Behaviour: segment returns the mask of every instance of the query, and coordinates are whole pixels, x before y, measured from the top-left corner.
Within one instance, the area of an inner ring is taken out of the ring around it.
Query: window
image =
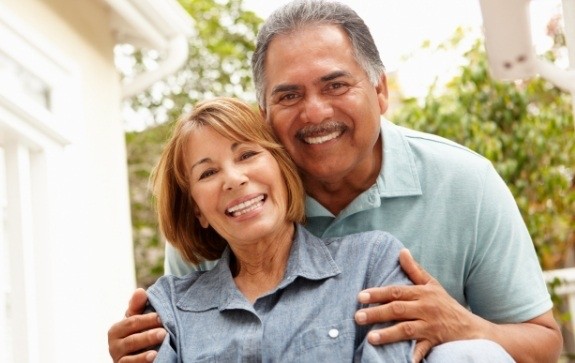
[[[11,327],[9,320],[11,307],[10,306],[10,261],[8,257],[7,238],[7,220],[6,213],[7,207],[6,184],[6,173],[4,153],[4,149],[0,146],[0,339],[3,349],[0,349],[0,362],[13,362],[12,354]]]
[[[60,57],[54,50],[48,49],[49,41],[29,32],[28,27],[0,6],[0,348],[0,362],[12,363],[41,361],[39,351],[42,335],[47,329],[40,319],[42,306],[37,297],[43,294],[43,274],[47,271],[43,259],[51,241],[49,225],[50,217],[46,204],[48,196],[47,186],[51,168],[56,167],[57,153],[62,153],[73,134],[73,104],[78,93],[74,78],[73,67]]]

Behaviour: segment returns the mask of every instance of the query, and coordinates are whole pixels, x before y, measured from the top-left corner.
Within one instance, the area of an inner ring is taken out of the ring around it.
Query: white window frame
[[[8,9],[0,3],[0,51],[13,60],[22,68],[48,85],[50,92],[50,107],[46,108],[25,95],[0,84],[0,146],[3,152],[0,158],[0,189],[0,232],[0,262],[3,266],[0,281],[0,352],[0,362],[42,362],[40,351],[43,330],[39,320],[43,307],[37,299],[48,287],[42,286],[42,275],[50,270],[43,258],[50,251],[50,233],[49,178],[52,173],[48,159],[56,159],[74,139],[79,130],[74,120],[81,115],[77,112],[80,107],[77,67],[56,50],[50,47],[50,40],[32,31],[31,27],[20,20]]]

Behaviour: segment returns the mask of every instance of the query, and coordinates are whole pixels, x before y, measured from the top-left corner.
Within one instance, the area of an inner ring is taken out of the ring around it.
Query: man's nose
[[[224,176],[224,181],[223,186],[224,190],[229,190],[234,189],[246,184],[249,179],[243,169],[238,167],[229,167],[225,169]]]
[[[305,122],[315,123],[319,123],[333,118],[333,108],[329,99],[320,95],[314,95],[312,96],[308,96],[304,101],[303,118]]]

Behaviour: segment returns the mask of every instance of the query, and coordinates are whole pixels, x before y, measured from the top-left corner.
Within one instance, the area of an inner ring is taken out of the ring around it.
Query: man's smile
[[[330,141],[339,137],[343,134],[346,129],[345,124],[338,122],[334,121],[330,121],[316,126],[308,126],[301,130],[296,134],[296,138],[308,144],[315,145],[324,143]]]

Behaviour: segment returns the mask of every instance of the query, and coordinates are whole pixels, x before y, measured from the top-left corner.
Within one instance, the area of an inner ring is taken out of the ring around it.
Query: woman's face
[[[278,163],[267,150],[255,143],[241,143],[226,138],[207,126],[203,126],[194,131],[188,140],[189,146],[186,158],[192,197],[197,205],[196,215],[204,229],[210,225],[233,246],[237,244],[245,245],[258,242],[271,237],[292,223],[286,220],[287,200],[287,188],[281,174]]]

